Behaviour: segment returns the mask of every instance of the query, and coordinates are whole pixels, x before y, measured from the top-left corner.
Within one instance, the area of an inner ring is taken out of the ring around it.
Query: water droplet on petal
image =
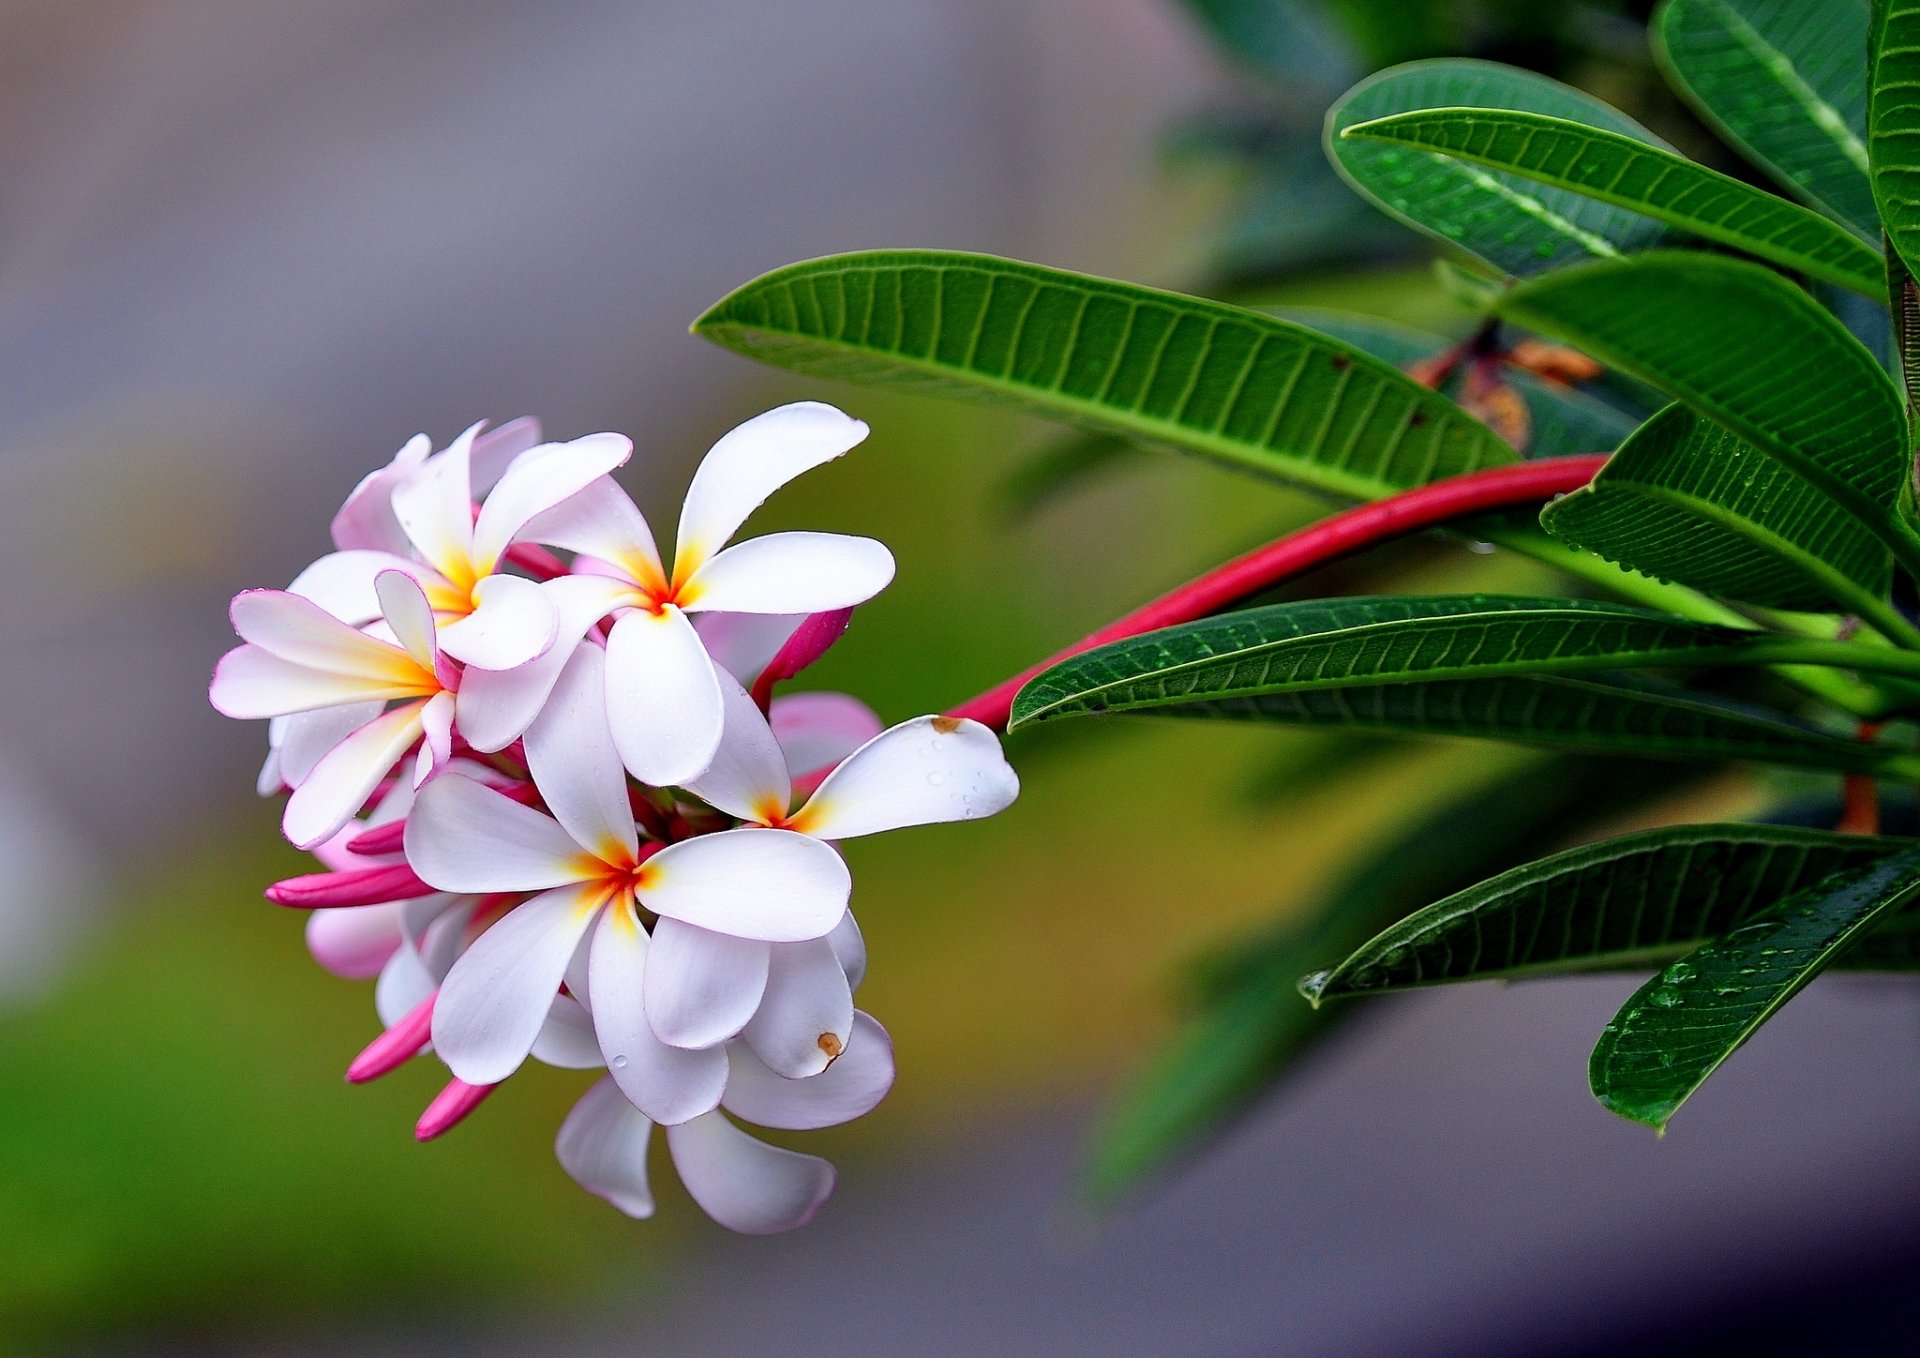
[[[931,786],[941,786],[945,781],[945,774],[938,771],[934,771],[927,774],[927,783]]]
[[[622,1070],[628,1066],[629,1062],[629,1058],[624,1055],[617,1055],[612,1058],[611,1065],[613,1069]]]

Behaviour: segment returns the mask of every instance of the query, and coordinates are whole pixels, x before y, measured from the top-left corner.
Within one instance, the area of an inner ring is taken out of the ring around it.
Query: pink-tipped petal
[[[619,901],[606,911],[594,934],[588,962],[588,991],[595,1030],[610,1073],[630,1102],[654,1121],[670,1126],[717,1107],[726,1081],[726,1060],[723,1049],[689,1050],[665,1045],[653,1032],[645,1012],[644,986],[648,939],[627,901]]]
[[[758,1009],[767,982],[771,945],[716,933],[664,917],[654,927],[645,962],[644,1007],[655,1036],[672,1046],[694,1049],[716,1046],[738,1034]]]
[[[874,738],[838,765],[790,822],[797,829],[824,839],[838,840],[914,825],[978,819],[998,813],[1016,800],[1020,784],[992,731],[976,721],[929,716],[902,723]]]
[[[474,749],[484,752],[499,751],[519,739],[543,708],[562,669],[587,630],[623,600],[631,599],[631,588],[623,582],[604,577],[568,576],[541,584],[555,607],[557,619],[553,645],[537,658],[513,670],[497,671],[472,668],[462,675],[458,696],[460,733]]]
[[[771,659],[755,683],[756,690],[770,693],[772,685],[794,678],[822,658],[845,633],[850,625],[854,609],[850,606],[809,615]]]
[[[289,798],[282,819],[283,834],[297,847],[307,849],[337,833],[365,804],[379,784],[420,737],[423,702],[413,702],[391,710],[354,732],[325,755]]]
[[[519,417],[477,435],[472,443],[469,458],[470,491],[476,497],[486,494],[499,482],[516,459],[542,443],[542,426],[535,417]]]
[[[647,1154],[653,1123],[630,1105],[613,1080],[606,1077],[592,1086],[573,1108],[561,1125],[555,1144],[556,1157],[566,1173],[583,1188],[606,1201],[630,1218],[645,1219],[654,1213],[654,1201],[647,1178]]]
[[[291,908],[306,909],[335,909],[375,906],[434,894],[433,888],[420,880],[406,862],[356,869],[310,874],[282,880],[269,886],[264,894],[270,902]]]
[[[451,773],[432,781],[419,792],[404,834],[406,857],[423,879],[442,890],[476,893],[543,890],[574,883],[595,871],[580,848],[556,821],[460,774]]]
[[[837,1175],[828,1161],[759,1142],[716,1112],[666,1130],[673,1161],[690,1195],[718,1224],[746,1235],[776,1234],[808,1223],[832,1192]]]
[[[680,594],[688,609],[780,614],[825,612],[844,609],[871,599],[890,583],[896,570],[892,554],[883,544],[867,538],[812,532],[783,532],[752,538],[729,547],[710,558],[690,577]]]
[[[417,434],[400,449],[390,463],[363,478],[334,517],[330,531],[336,547],[342,550],[374,550],[404,556],[411,551],[410,545],[390,506],[392,491],[400,482],[416,473],[433,449],[427,435]]]
[[[475,570],[484,575],[494,569],[503,553],[533,518],[554,508],[624,463],[633,451],[631,441],[620,434],[599,433],[559,444],[547,444],[530,450],[516,458],[487,497],[473,528],[472,551]]]
[[[414,1137],[424,1143],[441,1136],[465,1119],[497,1088],[497,1084],[475,1085],[455,1078],[435,1097],[416,1124]]]
[[[745,828],[698,836],[666,847],[646,862],[638,889],[643,904],[660,915],[736,937],[788,943],[827,935],[844,913],[851,889],[850,874],[838,854],[821,842],[781,829]]]
[[[209,689],[210,704],[225,716],[242,720],[282,717],[331,708],[382,705],[389,699],[413,696],[420,691],[418,682],[317,670],[276,656],[256,645],[246,644],[228,651],[218,662]]]
[[[397,647],[363,633],[333,617],[311,601],[282,591],[252,590],[236,595],[230,607],[231,620],[241,639],[294,664],[341,675],[396,681],[419,676],[422,668]]]
[[[670,605],[657,613],[634,609],[621,614],[610,631],[606,649],[608,713],[614,742],[626,767],[642,782],[656,787],[679,786],[705,772],[719,744],[723,726],[723,698],[716,670],[685,614]]]
[[[556,641],[559,619],[557,610],[547,591],[540,584],[514,576],[492,575],[481,579],[473,590],[474,611],[440,628],[439,643],[446,654],[466,665],[485,670],[502,671],[525,665],[546,652]]]
[[[801,773],[830,769],[885,729],[879,718],[866,704],[847,694],[832,692],[787,694],[773,700],[769,714],[771,728],[785,756],[788,769]]]
[[[400,644],[422,669],[430,672],[434,670],[438,654],[435,618],[424,591],[412,574],[388,569],[375,578],[374,587],[381,606],[381,614]]]
[[[577,843],[610,863],[630,861],[638,846],[635,822],[628,796],[626,775],[611,742],[606,703],[605,659],[599,648],[590,644],[577,645],[542,712],[525,733],[525,750],[533,780],[553,815]]]
[[[430,1033],[431,1017],[437,996],[430,994],[393,1025],[386,1030],[363,1050],[349,1065],[345,1078],[351,1083],[365,1083],[398,1068],[425,1049]]]
[[[766,989],[757,1012],[741,1033],[744,1041],[769,1068],[785,1078],[800,1079],[821,1074],[845,1051],[853,1020],[852,996],[847,977],[829,940],[822,939],[773,946]]]
[[[676,571],[684,575],[720,550],[746,520],[774,491],[804,472],[841,456],[868,436],[868,426],[831,406],[816,402],[801,402],[780,407],[749,420],[727,433],[711,448],[694,475],[684,501],[676,539]]]
[[[886,1096],[896,1076],[891,1038],[872,1017],[856,1011],[845,1052],[823,1072],[804,1079],[789,1079],[770,1069],[744,1041],[729,1044],[730,1075],[722,1107],[748,1123],[782,1130],[813,1130],[852,1121],[871,1111]]]

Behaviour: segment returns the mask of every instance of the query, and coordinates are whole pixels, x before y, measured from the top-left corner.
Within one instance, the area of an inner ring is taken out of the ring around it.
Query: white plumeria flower
[[[721,1051],[674,1048],[658,1040],[646,1018],[649,940],[639,910],[658,917],[657,929],[694,927],[724,948],[824,938],[844,916],[852,884],[844,865],[830,849],[791,831],[753,827],[703,835],[670,845],[640,844],[624,772],[608,738],[603,654],[595,645],[581,644],[568,662],[544,711],[526,732],[525,749],[535,785],[552,814],[544,815],[459,775],[441,776],[421,791],[406,824],[405,851],[412,868],[429,884],[452,892],[539,892],[480,935],[449,972],[434,1011],[434,1045],[457,1077],[475,1086],[501,1082],[527,1057],[582,940],[593,929],[583,986],[601,997],[592,1014],[599,1044],[615,1080],[636,1106],[660,1123],[678,1123],[716,1106],[727,1076]]]
[[[919,717],[877,734],[846,756],[796,810],[786,753],[768,722],[738,683],[724,676],[725,736],[707,773],[687,784],[687,790],[746,823],[797,832],[827,842],[916,825],[983,818],[1006,808],[1018,795],[1018,781],[991,730],[976,722],[940,717]],[[847,977],[828,939],[775,944],[766,949],[765,980],[760,980],[761,959],[736,946],[718,947],[695,927],[662,925],[655,938],[656,950],[674,949],[661,967],[701,978],[699,1005],[675,1006],[681,992],[667,986],[649,988],[648,1012],[657,1033],[670,1044],[700,1045],[713,1035],[697,1021],[748,1013],[739,1033],[764,1062],[788,1078],[805,1078],[827,1068],[843,1051],[854,1013]]]
[[[717,1109],[666,1129],[672,1161],[691,1197],[719,1224],[744,1234],[772,1234],[806,1224],[831,1193],[836,1175],[828,1161],[759,1142]],[[892,1046],[883,1028],[863,1013],[855,1018],[855,1045],[825,1073],[803,1081],[785,1079],[769,1069],[741,1042],[726,1048],[730,1070],[722,1108],[750,1123],[779,1129],[804,1130],[836,1125],[863,1115],[877,1105],[893,1082]],[[653,1122],[628,1103],[613,1080],[602,1080],[587,1091],[564,1121],[556,1141],[556,1157],[577,1183],[633,1218],[649,1217],[655,1209],[646,1167]]]
[[[614,743],[627,767],[641,782],[658,787],[679,785],[704,771],[721,739],[722,699],[715,665],[688,615],[705,611],[778,615],[818,613],[849,607],[876,595],[893,578],[894,562],[885,546],[868,538],[785,531],[726,545],[751,513],[774,491],[804,471],[839,457],[866,437],[868,426],[825,404],[805,402],[777,408],[741,425],[716,442],[694,475],[682,508],[671,571],[664,565],[645,517],[611,480],[598,481],[528,526],[525,537],[587,557],[575,565],[621,587],[609,604],[618,613],[607,640],[607,676]]]
[[[283,815],[283,831],[298,848],[311,848],[337,833],[360,809],[399,760],[419,743],[413,781],[417,786],[450,758],[457,706],[454,672],[439,653],[434,616],[417,581],[400,571],[384,571],[375,581],[383,619],[395,642],[353,628],[302,597],[279,591],[247,591],[234,598],[231,611],[234,628],[245,643],[221,657],[210,687],[210,701],[222,714],[238,718],[313,717],[309,724],[291,729],[317,732],[333,742],[299,779]],[[287,774],[288,747],[282,744],[282,775]],[[345,708],[339,720],[317,714]]]
[[[481,426],[475,424],[438,455],[424,456],[424,436],[407,445],[391,466],[361,484],[342,511],[347,530],[337,518],[335,537],[370,544],[343,548],[316,561],[293,582],[288,591],[311,599],[344,621],[358,625],[379,611],[373,583],[382,571],[399,570],[418,579],[439,623],[441,648],[459,662],[482,670],[507,671],[525,664],[553,647],[561,618],[548,586],[498,571],[507,552],[530,521],[627,461],[633,445],[623,436],[603,432],[564,443],[517,448],[525,432],[487,451],[516,450],[475,516],[474,460]],[[391,519],[378,514],[378,498],[385,493]]]

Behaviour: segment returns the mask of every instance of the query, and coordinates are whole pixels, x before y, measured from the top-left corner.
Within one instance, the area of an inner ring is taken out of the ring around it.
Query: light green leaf
[[[1410,226],[1475,255],[1503,273],[1524,276],[1583,259],[1647,249],[1662,240],[1664,228],[1645,217],[1567,191],[1425,151],[1342,139],[1348,127],[1412,110],[1466,106],[1509,108],[1564,118],[1658,146],[1665,144],[1627,116],[1579,91],[1537,74],[1483,61],[1448,59],[1415,62],[1383,71],[1359,83],[1329,110],[1327,125],[1327,153],[1357,191]]]
[[[1884,296],[1885,272],[1882,256],[1849,230],[1816,213],[1642,141],[1561,118],[1494,108],[1460,108],[1416,111],[1349,126],[1341,136],[1430,151],[1552,185],[1643,214],[1685,231],[1871,297]]]
[[[1879,223],[1867,177],[1866,106],[1867,5],[1860,0],[1667,0],[1653,19],[1654,53],[1672,85],[1710,125],[1797,195],[1874,241],[1879,237]]]
[[[1910,272],[1920,260],[1920,0],[1885,0],[1879,19],[1868,121],[1868,145],[1872,190],[1883,228]]]
[[[941,252],[878,251],[829,257],[776,270],[728,295],[694,323],[694,332],[736,351],[800,371],[864,382],[888,382],[1003,403],[1207,455],[1240,467],[1344,497],[1371,499],[1449,475],[1514,461],[1516,455],[1482,424],[1387,364],[1298,325],[1239,307],[988,256]]]
[[[1659,829],[1586,845],[1511,869],[1419,910],[1385,929],[1330,969],[1302,979],[1299,989],[1312,1001],[1473,980],[1569,971],[1622,968],[1664,961],[1718,936],[1840,869],[1875,864],[1894,854],[1913,851],[1913,842],[1766,825],[1704,824]]]
[[[1569,343],[1666,391],[1768,454],[1846,507],[1900,553],[1912,554],[1899,526],[1895,507],[1907,477],[1904,416],[1894,384],[1870,353],[1836,319],[1780,276],[1754,264],[1701,254],[1665,252],[1572,267],[1514,288],[1499,302],[1500,314]]]
[[[1904,631],[1904,624],[1886,603],[1891,568],[1886,548],[1833,501],[1777,462],[1678,404],[1660,411],[1623,444],[1589,486],[1546,507],[1540,522],[1555,535],[1628,568],[1722,598],[1776,609],[1853,612]]]
[[[1635,994],[1608,1025],[1592,1055],[1588,1075],[1595,1096],[1614,1113],[1660,1130],[1693,1092],[1776,1011],[1881,918],[1920,894],[1920,847],[1899,854],[1846,867],[1679,959]]]

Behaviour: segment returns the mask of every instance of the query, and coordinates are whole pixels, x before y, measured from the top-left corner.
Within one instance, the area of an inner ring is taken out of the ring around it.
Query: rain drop
[[[1657,1006],[1665,1008],[1671,1008],[1680,1004],[1681,998],[1677,991],[1664,986],[1650,993],[1649,1002]]]
[[[1694,975],[1694,966],[1681,960],[1672,964],[1667,968],[1666,979],[1669,983],[1679,984],[1688,980]]]
[[[629,1060],[627,1056],[623,1055],[616,1055],[611,1062],[612,1069],[623,1070],[629,1065]]]
[[[931,786],[941,786],[945,781],[945,774],[938,771],[934,771],[927,774],[927,783]]]

